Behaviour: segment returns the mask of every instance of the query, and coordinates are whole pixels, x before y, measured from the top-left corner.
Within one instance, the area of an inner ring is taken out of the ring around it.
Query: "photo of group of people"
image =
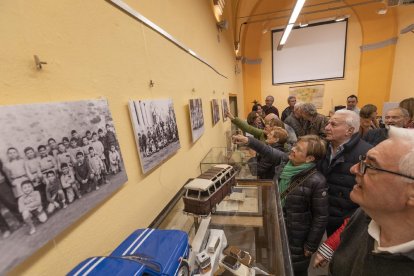
[[[204,132],[204,119],[203,115],[202,102],[201,98],[197,98],[199,99],[190,99],[189,102],[189,106],[190,118],[192,134],[192,141],[194,142],[199,139]]]
[[[7,268],[11,263],[16,264],[56,235],[113,192],[127,180],[118,142],[113,125],[111,115],[106,100],[70,102],[51,104],[38,104],[0,107],[0,122],[4,128],[0,141],[0,227],[3,243],[0,249],[0,267]]]
[[[227,118],[226,114],[228,113],[229,109],[228,100],[226,99],[222,99],[222,115],[224,123],[226,120],[227,122]]]
[[[217,99],[213,99],[211,100],[212,110],[213,126],[217,124],[219,122],[220,118],[220,114],[219,103]]]
[[[172,99],[162,99],[158,100],[148,100],[130,101],[129,105],[131,118],[133,125],[136,142],[140,158],[143,173],[147,173],[173,154],[181,148],[180,144],[176,119],[173,103]]]

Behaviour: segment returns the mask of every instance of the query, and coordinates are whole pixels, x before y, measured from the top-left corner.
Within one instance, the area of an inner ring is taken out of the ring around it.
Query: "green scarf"
[[[279,185],[279,194],[281,194],[287,189],[292,178],[299,173],[305,170],[310,168],[316,164],[312,163],[304,163],[300,165],[296,166],[295,166],[289,161],[285,166],[280,176]],[[285,198],[283,199],[282,200],[282,206],[284,206],[285,202]]]

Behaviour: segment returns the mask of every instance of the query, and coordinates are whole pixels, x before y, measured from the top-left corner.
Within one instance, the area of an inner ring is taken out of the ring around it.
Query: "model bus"
[[[227,195],[231,193],[231,187],[235,185],[235,179],[236,171],[231,165],[220,164],[222,165],[215,165],[207,171],[203,173],[198,177],[194,179],[184,186],[186,191],[183,197],[184,205],[184,212],[201,216],[206,216],[215,211],[216,205],[222,201]]]

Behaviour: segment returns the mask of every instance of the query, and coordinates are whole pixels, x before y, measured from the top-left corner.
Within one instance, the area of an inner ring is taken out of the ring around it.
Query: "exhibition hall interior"
[[[3,0],[0,5],[0,119],[2,130],[0,137],[0,275],[344,275],[413,275],[414,268],[414,0],[137,0],[41,1]]]

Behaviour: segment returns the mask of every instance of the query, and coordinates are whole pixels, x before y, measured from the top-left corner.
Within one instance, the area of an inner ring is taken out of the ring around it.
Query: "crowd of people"
[[[369,103],[359,110],[357,96],[350,95],[344,108],[332,112],[329,117],[319,114],[313,103],[298,103],[293,95],[288,98],[288,107],[282,112],[283,120],[278,117],[279,112],[273,105],[275,97],[267,96],[265,106],[255,103],[246,121],[235,117],[230,113],[226,114],[246,135],[233,135],[233,141],[238,144],[246,145],[257,152],[257,177],[264,179],[274,179],[281,197],[292,262],[295,275],[307,275],[312,254],[315,254],[314,267],[324,266],[329,262],[329,273],[333,275],[412,275],[414,268],[414,131],[414,97],[400,101],[399,107],[391,108],[385,112],[384,123],[377,120],[377,107]],[[289,134],[293,131],[297,140],[289,145]],[[328,239],[320,245],[323,236],[326,231]]]
[[[170,145],[170,144],[179,140],[178,130],[174,116],[167,116],[165,120],[164,120],[157,116],[154,121],[154,125],[150,126],[138,133],[138,141],[141,154],[145,157],[149,157]]]
[[[27,145],[20,150],[16,147],[8,147],[5,160],[0,160],[0,204],[3,208],[7,208],[17,220],[21,226],[25,224],[29,227],[28,233],[32,236],[36,231],[35,224],[46,222],[49,216],[60,209],[66,209],[68,205],[90,192],[99,189],[101,185],[110,184],[107,175],[116,174],[122,170],[118,142],[112,126],[106,123],[105,131],[101,128],[94,132],[87,130],[82,138],[76,130],[70,131],[70,139],[67,135],[57,142],[55,138],[49,138],[47,143],[39,145]],[[0,212],[0,228],[3,238],[7,238],[11,233],[10,227],[2,212]]]

